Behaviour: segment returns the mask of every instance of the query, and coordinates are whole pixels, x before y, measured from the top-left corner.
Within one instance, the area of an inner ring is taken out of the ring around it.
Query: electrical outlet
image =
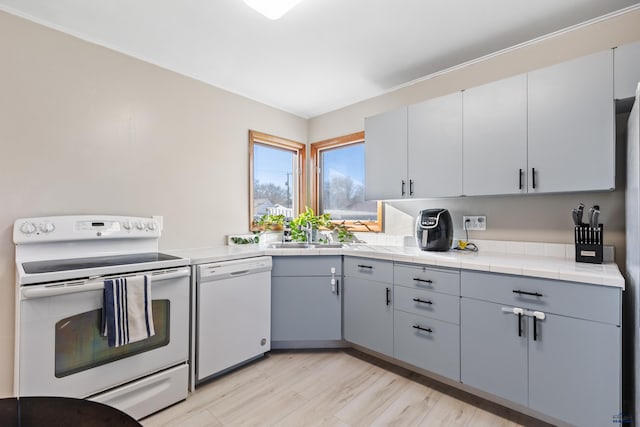
[[[486,216],[482,215],[483,216],[463,216],[463,230],[466,223],[466,229],[472,231],[470,230],[475,230],[482,231],[486,230]]]

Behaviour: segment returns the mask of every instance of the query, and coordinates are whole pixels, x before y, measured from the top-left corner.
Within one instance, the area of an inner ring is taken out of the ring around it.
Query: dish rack
[[[599,264],[603,263],[603,243],[604,239],[603,234],[603,225],[599,223],[597,227],[592,227],[587,224],[575,225],[575,250],[576,262],[592,263]]]

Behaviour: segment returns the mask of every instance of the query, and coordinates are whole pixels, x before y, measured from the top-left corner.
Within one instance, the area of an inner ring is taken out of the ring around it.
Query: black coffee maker
[[[451,215],[447,209],[426,209],[419,212],[416,223],[416,239],[418,247],[422,250],[429,251],[446,251],[450,249],[453,241],[453,227]]]

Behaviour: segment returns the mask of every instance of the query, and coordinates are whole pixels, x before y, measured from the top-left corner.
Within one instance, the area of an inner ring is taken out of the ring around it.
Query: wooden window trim
[[[320,179],[320,169],[319,164],[321,151],[328,149],[336,148],[353,144],[360,143],[365,141],[365,135],[363,131],[347,135],[316,142],[310,145],[310,153],[312,173],[310,173],[311,187],[311,191],[313,195],[312,206],[315,212],[319,213]],[[381,201],[377,202],[377,221],[346,221],[345,224],[349,226],[352,231],[359,232],[381,232],[383,229],[383,205]],[[343,221],[334,221],[338,223]]]
[[[253,205],[254,183],[254,144],[257,143],[295,152],[297,155],[297,165],[298,171],[297,182],[298,192],[297,213],[301,213],[306,205],[306,170],[305,166],[306,162],[306,145],[302,143],[287,139],[252,130],[249,130],[249,227],[250,231],[257,231],[258,229],[253,222]]]

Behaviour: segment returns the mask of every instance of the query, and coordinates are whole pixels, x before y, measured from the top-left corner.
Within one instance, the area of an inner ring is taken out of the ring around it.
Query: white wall
[[[248,130],[252,129],[307,143],[307,121],[151,65],[0,12],[0,253],[0,397],[12,395],[14,310],[14,249],[12,241],[12,227],[15,219],[27,216],[93,213],[149,216],[164,215],[164,231],[161,241],[161,248],[197,247],[223,244],[225,234],[248,232]]]

